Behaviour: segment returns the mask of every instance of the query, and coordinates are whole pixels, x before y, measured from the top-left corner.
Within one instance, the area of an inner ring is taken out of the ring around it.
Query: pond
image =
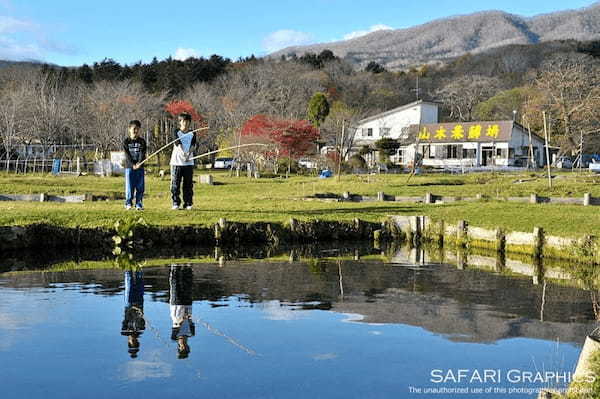
[[[139,397],[276,398],[318,398],[535,397],[534,389],[542,387],[565,387],[576,364],[585,337],[597,326],[589,292],[551,279],[535,281],[529,276],[412,259],[408,250],[381,257],[376,250],[364,256],[337,257],[335,251],[310,259],[295,256],[255,261],[229,259],[222,262],[161,260],[162,265],[144,267],[141,272],[115,269],[71,270],[56,272],[21,272],[0,274],[0,351],[2,398],[135,398]]]

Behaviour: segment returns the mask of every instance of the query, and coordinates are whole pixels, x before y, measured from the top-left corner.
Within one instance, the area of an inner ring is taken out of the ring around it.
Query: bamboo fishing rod
[[[209,127],[202,127],[186,133],[180,137],[177,138],[168,143],[150,155],[145,159],[139,163],[138,162],[138,167],[142,165],[150,159],[171,145],[180,140],[184,137],[195,132],[196,132],[209,129]]]
[[[207,156],[215,153],[222,152],[228,150],[233,149],[250,146],[270,146],[266,144],[256,143],[252,143],[250,144],[246,144],[229,147],[224,148],[216,150],[201,154],[197,156],[190,158],[190,160],[192,160]]]

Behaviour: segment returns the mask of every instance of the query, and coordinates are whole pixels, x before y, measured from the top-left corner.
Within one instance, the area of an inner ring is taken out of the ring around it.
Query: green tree
[[[390,138],[383,138],[375,142],[375,147],[378,152],[382,155],[381,161],[386,162],[389,160],[389,156],[394,154],[400,146],[399,142],[397,140]]]
[[[387,72],[386,71],[385,67],[374,61],[372,61],[365,67],[365,72],[370,72],[374,74],[378,74],[380,73]]]
[[[474,118],[477,120],[489,121],[494,120],[504,120],[513,118],[513,110],[515,110],[522,114],[522,109],[529,96],[530,88],[521,87],[503,91],[499,93],[487,100],[480,103],[475,107]]]
[[[325,120],[329,114],[329,104],[327,98],[325,94],[321,92],[316,92],[309,101],[308,106],[308,118],[315,127],[319,128],[320,126]]]

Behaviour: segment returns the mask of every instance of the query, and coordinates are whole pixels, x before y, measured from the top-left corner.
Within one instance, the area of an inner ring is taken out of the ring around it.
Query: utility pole
[[[415,89],[411,89],[411,91],[414,91],[416,95],[416,99],[417,101],[420,100],[420,93],[419,80],[419,76],[417,73],[416,80],[416,87]]]
[[[341,141],[338,143],[339,145],[337,172],[336,180],[339,182],[341,178],[341,166],[343,149],[345,136],[345,120],[342,120],[342,122]]]
[[[546,158],[547,163],[548,179],[548,183],[550,188],[552,188],[551,172],[550,167],[549,146],[549,141],[547,125],[546,118],[546,113],[547,112],[543,111],[543,121],[545,138]]]

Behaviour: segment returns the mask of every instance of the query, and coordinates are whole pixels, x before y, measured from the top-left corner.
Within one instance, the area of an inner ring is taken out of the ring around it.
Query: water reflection
[[[124,272],[124,294],[125,302],[124,317],[122,323],[121,334],[127,337],[128,349],[131,358],[136,358],[140,349],[140,344],[139,337],[145,330],[144,307],[144,280],[142,271],[128,270]]]
[[[191,351],[188,342],[188,338],[195,336],[195,325],[192,318],[192,309],[193,299],[192,295],[193,279],[193,272],[191,267],[186,265],[171,265],[170,269],[169,278],[170,293],[169,297],[170,313],[172,324],[171,339],[177,342],[178,359],[186,359]]]
[[[595,275],[586,277],[591,285],[579,286],[571,275],[550,262],[536,263],[526,258],[500,258],[491,253],[435,248],[311,248],[269,253],[278,256],[267,261],[240,261],[223,249],[208,251],[194,263],[188,259],[148,260],[143,270],[69,270],[58,273],[0,274],[0,321],[18,317],[19,309],[2,303],[13,303],[25,291],[40,309],[52,300],[63,320],[46,322],[39,328],[22,327],[30,331],[32,345],[0,351],[0,362],[14,364],[1,379],[26,382],[25,374],[11,370],[49,371],[51,367],[25,362],[18,350],[29,356],[38,352],[87,384],[95,385],[72,366],[72,358],[65,345],[55,345],[73,327],[86,322],[91,326],[73,339],[72,347],[90,348],[98,362],[89,362],[93,372],[106,377],[102,381],[123,393],[133,397],[162,393],[167,397],[185,394],[190,381],[200,384],[207,397],[407,397],[406,386],[427,383],[431,368],[532,369],[532,359],[567,372],[572,369],[585,336],[595,329],[597,285],[591,284]],[[103,336],[103,326],[117,324],[123,313],[122,334],[127,337],[129,354],[125,353],[123,337],[113,331]],[[0,322],[0,343],[14,335]],[[24,384],[28,397],[42,397],[33,385]],[[112,368],[127,376],[120,379],[109,373]],[[333,379],[339,392],[327,390]],[[54,388],[69,384],[58,378]],[[62,312],[74,306],[83,311]],[[90,310],[98,317],[87,321]],[[113,366],[100,371],[99,364]],[[303,375],[302,382],[290,375]],[[11,398],[22,392],[11,391]],[[240,247],[235,254],[245,254]]]

